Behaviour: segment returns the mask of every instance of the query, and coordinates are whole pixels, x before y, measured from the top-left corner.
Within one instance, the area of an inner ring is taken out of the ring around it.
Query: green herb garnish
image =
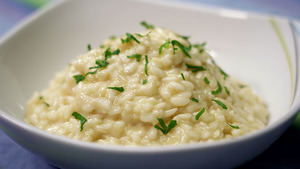
[[[228,76],[229,75],[225,72],[219,67],[219,69],[220,73],[224,76],[224,80],[226,80],[226,79]]]
[[[214,99],[211,100],[213,101],[223,108],[224,109],[225,109],[226,111],[227,107],[225,104],[218,100]]]
[[[142,55],[138,54],[134,54],[126,57],[129,58],[136,58],[136,60],[138,63],[141,59]]]
[[[73,111],[72,116],[76,117],[74,118],[80,120],[81,124],[80,127],[80,131],[84,130],[83,129],[83,125],[87,122],[87,119],[83,116],[80,114],[76,112],[74,112]]]
[[[162,52],[162,49],[165,48],[167,48],[170,44],[171,43],[170,40],[167,40],[165,43],[160,46],[159,50],[159,54],[163,53]]]
[[[186,36],[177,34],[177,35],[185,40],[187,40],[191,37],[190,36]]]
[[[204,77],[204,82],[207,84],[211,83],[210,82],[207,77]]]
[[[217,83],[218,88],[215,90],[211,92],[211,94],[216,95],[222,92],[222,87],[220,83],[219,82],[218,80]]]
[[[241,88],[245,88],[246,86],[247,85],[240,84],[239,87]]]
[[[175,54],[175,46],[179,47],[185,55],[189,57],[190,59],[191,57],[188,52],[190,50],[190,46],[188,47],[186,47],[180,43],[180,42],[176,40],[172,40],[171,43],[173,47],[173,51]]]
[[[183,73],[181,73],[181,76],[184,81],[185,79],[185,78]]]
[[[199,53],[203,53],[205,50],[204,49],[200,49],[199,52]]]
[[[230,124],[226,122],[226,124],[235,129],[240,129],[240,127],[239,126]]]
[[[40,96],[39,99],[42,100],[45,105],[46,107],[50,107],[50,103],[49,105],[46,101],[43,101],[44,97],[43,99],[43,96]]]
[[[87,47],[88,51],[91,51],[92,49],[91,44],[88,44]]]
[[[169,124],[168,125],[167,127],[165,123],[163,120],[164,119],[158,118],[157,120],[159,121],[160,127],[159,125],[155,125],[154,127],[159,130],[165,135],[173,128],[177,125],[177,124],[176,120],[171,120]]]
[[[186,64],[186,66],[191,69],[192,69],[192,72],[204,71],[207,69],[202,66],[197,66]]]
[[[95,62],[95,64],[98,66],[89,67],[89,69],[95,69],[102,68],[106,67],[109,63],[105,60],[103,60],[97,59]]]
[[[111,40],[115,40],[117,37],[113,35],[108,38]]]
[[[224,86],[225,92],[226,92],[228,96],[230,96],[230,92],[226,86]]]
[[[111,52],[110,49],[111,48],[107,48],[104,53],[105,59],[106,60],[112,56],[113,55],[117,55],[121,52],[120,51],[119,49],[115,49],[117,50]]]
[[[197,103],[199,103],[199,100],[193,97],[192,96],[191,100]]]
[[[99,46],[99,48],[104,48],[106,46],[102,44],[102,45]]]
[[[145,55],[145,73],[148,77],[148,62],[149,64],[148,60],[148,56],[146,55]]]
[[[84,80],[85,78],[85,76],[83,75],[75,75],[72,77],[76,80],[76,84],[80,83],[79,82]]]
[[[147,83],[147,79],[144,79],[142,82],[143,85]]]
[[[109,89],[118,90],[116,91],[123,92],[124,90],[124,88],[122,87],[106,87]]]
[[[202,108],[200,112],[199,111],[195,117],[195,118],[197,121],[204,112],[205,112],[205,108]]]
[[[144,37],[144,35],[137,33],[134,34],[137,35],[139,37]]]
[[[154,25],[149,24],[145,21],[141,21],[143,22],[139,23],[147,29],[154,29],[155,28]]]
[[[131,40],[133,40],[137,43],[139,44],[141,42],[135,38],[132,34],[128,33],[126,33],[126,37],[127,35],[126,39],[122,39],[121,37],[121,42],[123,43],[127,43]]]

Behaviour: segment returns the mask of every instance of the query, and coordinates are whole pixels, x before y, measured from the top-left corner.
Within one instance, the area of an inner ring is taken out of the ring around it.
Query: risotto
[[[252,92],[251,88],[235,80],[219,67],[205,49],[205,43],[197,44],[191,44],[186,36],[182,36],[169,30],[155,27],[142,21],[142,25],[146,27],[146,31],[139,33],[127,33],[121,38],[112,37],[99,47],[94,49],[88,44],[89,52],[76,58],[62,71],[55,76],[48,88],[41,92],[36,92],[29,101],[26,108],[25,120],[29,123],[48,132],[75,139],[103,144],[111,144],[145,146],[152,145],[169,145],[216,140],[236,137],[265,127],[268,122],[268,113],[267,108],[263,101]]]

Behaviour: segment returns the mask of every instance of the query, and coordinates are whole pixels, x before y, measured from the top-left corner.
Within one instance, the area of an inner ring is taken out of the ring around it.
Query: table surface
[[[246,163],[239,167],[241,169],[266,168],[279,169],[300,169],[300,129],[299,124],[294,123],[283,135],[264,152],[253,160]],[[300,0],[180,0],[189,3],[200,5],[201,4],[248,11],[254,12],[265,13],[274,15],[287,17],[291,19],[300,20]],[[24,149],[13,141],[0,130],[0,169],[56,169],[56,167],[51,166],[41,158]],[[2,35],[14,26],[40,7],[54,0],[0,0],[0,40]],[[300,116],[298,116],[298,122],[300,123]]]

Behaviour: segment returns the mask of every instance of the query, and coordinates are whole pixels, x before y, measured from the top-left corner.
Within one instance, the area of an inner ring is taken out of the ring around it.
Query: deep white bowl
[[[221,9],[206,8],[177,3],[172,3],[163,4],[125,0],[84,0],[75,0],[55,3],[37,13],[4,37],[0,43],[0,127],[15,141],[31,151],[42,156],[51,163],[63,168],[76,168],[80,169],[93,168],[173,168],[230,168],[241,164],[253,158],[268,147],[271,143],[277,139],[288,126],[299,108],[299,60],[296,56],[297,40],[288,20],[281,18],[272,18],[265,16]],[[220,65],[231,75],[251,85],[258,94],[267,102],[270,113],[270,122],[266,128],[231,140],[223,140],[214,142],[162,147],[128,147],[112,145],[102,145],[78,141],[50,134],[27,124],[23,121],[24,107],[27,101],[34,91],[46,88],[51,78],[66,65],[74,57],[86,51],[86,46],[89,42],[94,46],[98,46],[105,39],[111,35],[120,35],[126,32],[136,32],[144,29],[138,25],[141,20],[172,29],[182,34],[192,36],[192,41],[207,41],[212,54]]]

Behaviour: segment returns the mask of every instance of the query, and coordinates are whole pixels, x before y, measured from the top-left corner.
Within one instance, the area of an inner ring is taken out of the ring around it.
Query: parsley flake
[[[224,76],[224,80],[226,80],[226,79],[228,76],[229,75],[225,72],[219,67],[219,69],[220,73]]]
[[[163,49],[164,48],[168,48],[168,47],[170,44],[171,43],[170,40],[167,40],[165,43],[160,46],[159,50],[159,54],[161,54]]]
[[[46,107],[50,107],[50,103],[49,105],[46,101],[43,101],[45,99],[43,98],[45,97],[41,96],[38,98],[44,102],[42,103],[44,103]]]
[[[202,66],[193,66],[195,65],[186,64],[187,67],[193,70],[190,70],[193,72],[204,71],[207,69]]]
[[[126,37],[127,35],[126,39],[122,39],[121,37],[121,42],[123,43],[127,43],[131,40],[133,40],[137,43],[139,44],[141,42],[135,38],[132,34],[128,33],[126,33]]]
[[[148,56],[146,55],[145,55],[145,73],[148,77],[148,62],[149,64],[148,60]]]
[[[224,109],[225,109],[226,111],[227,107],[225,104],[218,100],[214,99],[211,100],[213,101],[223,108]]]
[[[199,100],[193,97],[192,96],[191,100],[197,103],[199,103]]]
[[[134,54],[126,57],[129,58],[136,58],[136,60],[138,63],[141,59],[142,55],[138,54]]]
[[[124,88],[122,87],[106,87],[109,89],[116,90],[120,92],[123,92],[124,90]]]
[[[106,60],[112,56],[113,55],[117,55],[121,52],[120,51],[119,49],[114,50],[116,51],[111,52],[110,49],[111,48],[107,48],[104,53],[105,59]]]
[[[147,79],[144,79],[142,82],[143,85],[147,83],[148,82]]]
[[[145,21],[141,21],[143,22],[139,23],[147,29],[154,29],[155,28],[154,25],[149,24]]]
[[[92,49],[91,44],[88,44],[87,47],[88,51],[91,51]]]
[[[191,37],[190,36],[186,36],[178,34],[177,33],[178,36],[185,40],[187,40]]]
[[[199,120],[200,116],[205,112],[205,108],[202,108],[201,111],[196,114],[195,119],[198,120]]]
[[[211,94],[216,95],[222,92],[222,87],[220,83],[219,82],[218,80],[217,83],[218,88],[215,90],[211,92]]]
[[[230,96],[230,92],[226,86],[224,86],[225,92],[226,92],[228,96]]]
[[[211,83],[210,82],[207,77],[204,77],[204,82],[207,84]]]
[[[177,121],[175,120],[171,120],[169,124],[168,125],[167,127],[165,123],[163,120],[164,119],[158,118],[157,120],[159,121],[160,127],[159,125],[155,125],[154,127],[159,130],[165,135],[173,128],[177,125]]]
[[[191,57],[188,52],[190,50],[191,46],[187,47],[186,47],[180,43],[180,42],[176,40],[172,40],[171,43],[172,44],[174,53],[175,53],[175,46],[179,47],[185,55],[189,57],[190,59]]]
[[[240,129],[240,127],[239,126],[230,124],[226,122],[226,124],[230,126],[232,128],[236,129]]]
[[[85,76],[83,75],[75,75],[72,77],[76,80],[76,84],[80,83],[79,82],[84,80],[85,78]]]
[[[183,73],[181,73],[181,76],[184,81],[185,79],[185,78]]]
[[[74,115],[75,119],[80,120],[81,124],[80,127],[80,131],[84,130],[83,129],[83,125],[87,122],[87,119],[83,116],[80,114],[76,112],[73,112],[72,115],[73,117]]]

